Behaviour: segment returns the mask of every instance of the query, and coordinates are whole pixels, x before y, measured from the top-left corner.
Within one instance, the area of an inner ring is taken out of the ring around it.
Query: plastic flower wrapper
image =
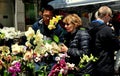
[[[52,18],[50,21],[48,26],[49,30],[55,29],[56,27],[56,23],[57,25],[58,21],[62,19],[62,16],[58,15],[58,16]]]

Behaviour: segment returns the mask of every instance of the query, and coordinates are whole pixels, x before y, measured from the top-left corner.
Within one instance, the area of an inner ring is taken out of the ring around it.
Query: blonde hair
[[[97,20],[98,16],[98,11],[96,11],[95,13],[95,17]]]
[[[74,27],[77,27],[82,26],[82,21],[80,17],[76,14],[68,14],[63,20],[64,23],[71,23],[75,25]]]
[[[103,18],[106,14],[112,15],[112,10],[107,6],[101,6],[98,10],[98,16],[99,18]]]

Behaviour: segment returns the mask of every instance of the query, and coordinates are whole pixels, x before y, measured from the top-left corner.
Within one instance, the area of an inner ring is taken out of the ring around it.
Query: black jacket
[[[95,76],[108,76],[109,73],[111,75],[109,76],[114,76],[112,75],[114,71],[114,51],[119,49],[120,45],[119,47],[119,41],[115,36],[115,34],[114,34],[112,29],[104,23],[94,22],[93,21],[90,25],[89,29],[89,33],[91,37],[90,45],[91,51],[94,55],[94,56],[98,57],[99,60],[96,62],[95,67],[94,73],[98,73],[96,75],[92,74]],[[100,75],[101,74],[103,75]]]
[[[70,57],[71,58],[70,61],[71,63],[75,63],[77,65],[79,63],[80,59],[80,56],[81,58],[83,54],[87,54],[88,52],[89,45],[88,47],[89,43],[89,35],[86,30],[75,30],[77,31],[72,34],[70,34],[72,35],[68,37],[72,37],[71,38],[69,42],[71,42],[69,44],[71,45],[68,46],[69,48],[67,53]]]
[[[70,57],[70,59],[68,61],[71,63],[73,63],[77,66],[80,61],[80,57],[84,56],[83,55],[83,54],[87,54],[88,56],[89,52],[88,51],[89,47],[89,43],[90,37],[87,31],[88,30],[83,29],[79,29],[74,32],[74,33],[68,35],[70,36],[67,36],[67,44],[70,44],[68,46],[69,48],[67,53]],[[73,75],[78,76],[85,74],[85,73],[89,73],[90,71],[89,70],[91,69],[86,69],[90,66],[88,66],[83,69],[81,70],[80,68],[80,71],[74,72],[76,73]]]

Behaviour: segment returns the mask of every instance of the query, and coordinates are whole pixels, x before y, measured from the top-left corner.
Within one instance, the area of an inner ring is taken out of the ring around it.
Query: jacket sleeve
[[[88,31],[83,30],[79,30],[76,34],[76,36],[75,36],[73,41],[71,43],[67,53],[68,53],[69,56],[78,57],[80,57],[84,55],[82,54],[87,54],[88,53],[89,43],[90,36],[89,35],[87,32]]]
[[[38,25],[38,21],[37,21],[32,25],[32,29],[36,32],[37,31],[39,26]]]

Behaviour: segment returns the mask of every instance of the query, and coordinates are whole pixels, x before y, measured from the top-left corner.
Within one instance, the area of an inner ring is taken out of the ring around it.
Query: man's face
[[[43,15],[43,20],[46,26],[47,24],[48,26],[50,19],[52,19],[53,15],[52,11],[46,10],[44,10]]]

